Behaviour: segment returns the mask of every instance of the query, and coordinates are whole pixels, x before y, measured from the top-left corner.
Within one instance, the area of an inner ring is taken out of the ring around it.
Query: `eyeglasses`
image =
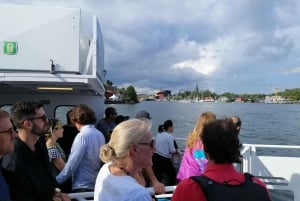
[[[4,131],[0,131],[0,134],[5,133],[9,133],[11,135],[15,132],[16,132],[13,128],[13,127],[9,128],[8,130]]]
[[[44,121],[46,121],[48,119],[46,115],[44,113],[43,115],[39,117],[29,118],[26,120],[33,120],[40,119]]]
[[[154,139],[153,141],[152,139],[150,143],[137,143],[140,145],[147,145],[151,147],[153,150],[155,143]]]

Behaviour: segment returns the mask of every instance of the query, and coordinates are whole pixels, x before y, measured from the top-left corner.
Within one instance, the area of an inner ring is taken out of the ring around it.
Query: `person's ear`
[[[130,145],[129,146],[129,155],[134,156],[132,157],[136,157],[138,153],[136,145],[132,144]]]
[[[24,120],[23,123],[22,123],[24,128],[27,129],[32,127],[32,122],[29,120]]]

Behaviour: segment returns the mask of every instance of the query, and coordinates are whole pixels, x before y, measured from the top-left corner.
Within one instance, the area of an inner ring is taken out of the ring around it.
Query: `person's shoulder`
[[[173,194],[172,200],[176,200],[174,201],[181,200],[179,201],[186,200],[194,201],[199,200],[206,200],[205,197],[204,193],[200,185],[194,181],[190,178],[188,178],[179,182]]]
[[[13,152],[6,154],[1,160],[1,164],[2,168],[8,169],[10,167],[11,169],[11,163],[15,163],[16,162],[15,157],[16,159],[16,154],[14,150]]]
[[[131,199],[129,200],[147,200],[150,198],[150,195],[148,190],[144,187],[140,185],[136,182],[134,178],[127,176],[121,176],[123,177],[119,177],[119,183],[122,184],[123,192],[125,193],[126,191],[127,195],[131,196]],[[147,197],[148,199],[146,199]]]
[[[14,151],[5,155],[2,159],[2,165],[1,163],[2,168],[13,172],[17,172],[22,170],[24,165],[26,164],[26,160],[25,159],[19,151],[15,150]]]
[[[99,138],[97,139],[102,138],[100,139],[104,138],[104,136],[102,132],[103,131],[98,130],[96,127],[92,126],[91,128],[90,126],[90,130],[87,134],[88,137],[95,138]]]
[[[188,186],[186,187],[191,186],[198,186],[198,185],[194,180],[190,178],[187,178],[183,180],[177,185],[177,187],[180,186]]]
[[[259,178],[252,175],[250,175],[251,178],[254,183],[256,183],[261,186],[265,188],[266,188],[266,184],[261,180]]]
[[[64,132],[65,133],[69,133],[67,134],[71,133],[75,133],[79,132],[76,127],[69,125],[65,125],[63,126]]]
[[[138,201],[150,201],[148,200],[152,198],[151,197],[148,191],[143,187],[139,188],[137,188],[132,191],[127,195],[129,195],[131,199],[129,200]]]
[[[179,184],[178,184],[176,189],[180,189],[182,191],[202,191],[202,189],[199,184],[192,179],[190,178],[186,178],[179,182]]]
[[[105,125],[106,123],[105,118],[101,119],[97,122],[97,125]]]
[[[173,140],[174,138],[173,134],[166,132],[165,131],[165,136],[169,139]]]

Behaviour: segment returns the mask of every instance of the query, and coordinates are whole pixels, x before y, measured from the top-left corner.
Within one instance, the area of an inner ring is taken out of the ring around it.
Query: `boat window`
[[[55,109],[54,114],[55,118],[60,119],[63,125],[67,124],[67,121],[66,116],[67,112],[73,108],[74,106],[69,105],[67,106],[63,105],[65,106],[57,106]]]

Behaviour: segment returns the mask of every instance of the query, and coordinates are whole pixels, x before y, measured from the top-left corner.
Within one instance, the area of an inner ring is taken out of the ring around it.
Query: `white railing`
[[[243,172],[248,172],[258,177],[266,183],[268,189],[280,190],[284,190],[293,192],[294,198],[295,201],[300,201],[300,193],[299,189],[300,183],[300,146],[290,145],[273,145],[251,144],[244,144],[244,148],[242,152],[243,157],[243,161],[242,166]],[[269,153],[277,152],[276,156],[269,154],[264,154],[258,155],[258,149],[265,151],[273,151]],[[296,155],[291,157],[291,153],[295,150],[299,151],[293,155]],[[284,150],[287,154],[279,154]]]
[[[264,156],[257,155],[257,148],[262,149],[273,149],[277,150],[281,149],[292,150],[299,150],[300,154],[300,146],[286,145],[272,145],[250,144],[244,144],[244,147],[241,153],[243,157],[242,170],[244,172],[248,172],[258,177],[266,183],[268,189],[280,190],[284,190],[291,191],[294,196],[294,201],[300,201],[300,193],[299,189],[300,183],[300,156],[295,157],[285,156],[272,156],[268,155]],[[76,199],[79,201],[89,201],[93,200],[93,192],[85,192],[83,193],[73,193],[69,194],[72,199]],[[154,195],[154,191],[152,187],[147,188],[150,194],[156,198],[170,198],[173,192],[176,188],[176,186],[166,186],[166,193],[159,195]],[[176,140],[186,140],[183,138],[176,138]]]
[[[78,201],[89,201],[93,200],[94,192],[82,192],[80,193],[70,193],[69,195],[71,199],[76,199]],[[172,194],[176,188],[176,186],[166,186],[165,189],[166,193],[165,194],[155,195],[154,190],[152,187],[145,188],[149,191],[150,194],[156,198],[169,198],[173,195]]]

